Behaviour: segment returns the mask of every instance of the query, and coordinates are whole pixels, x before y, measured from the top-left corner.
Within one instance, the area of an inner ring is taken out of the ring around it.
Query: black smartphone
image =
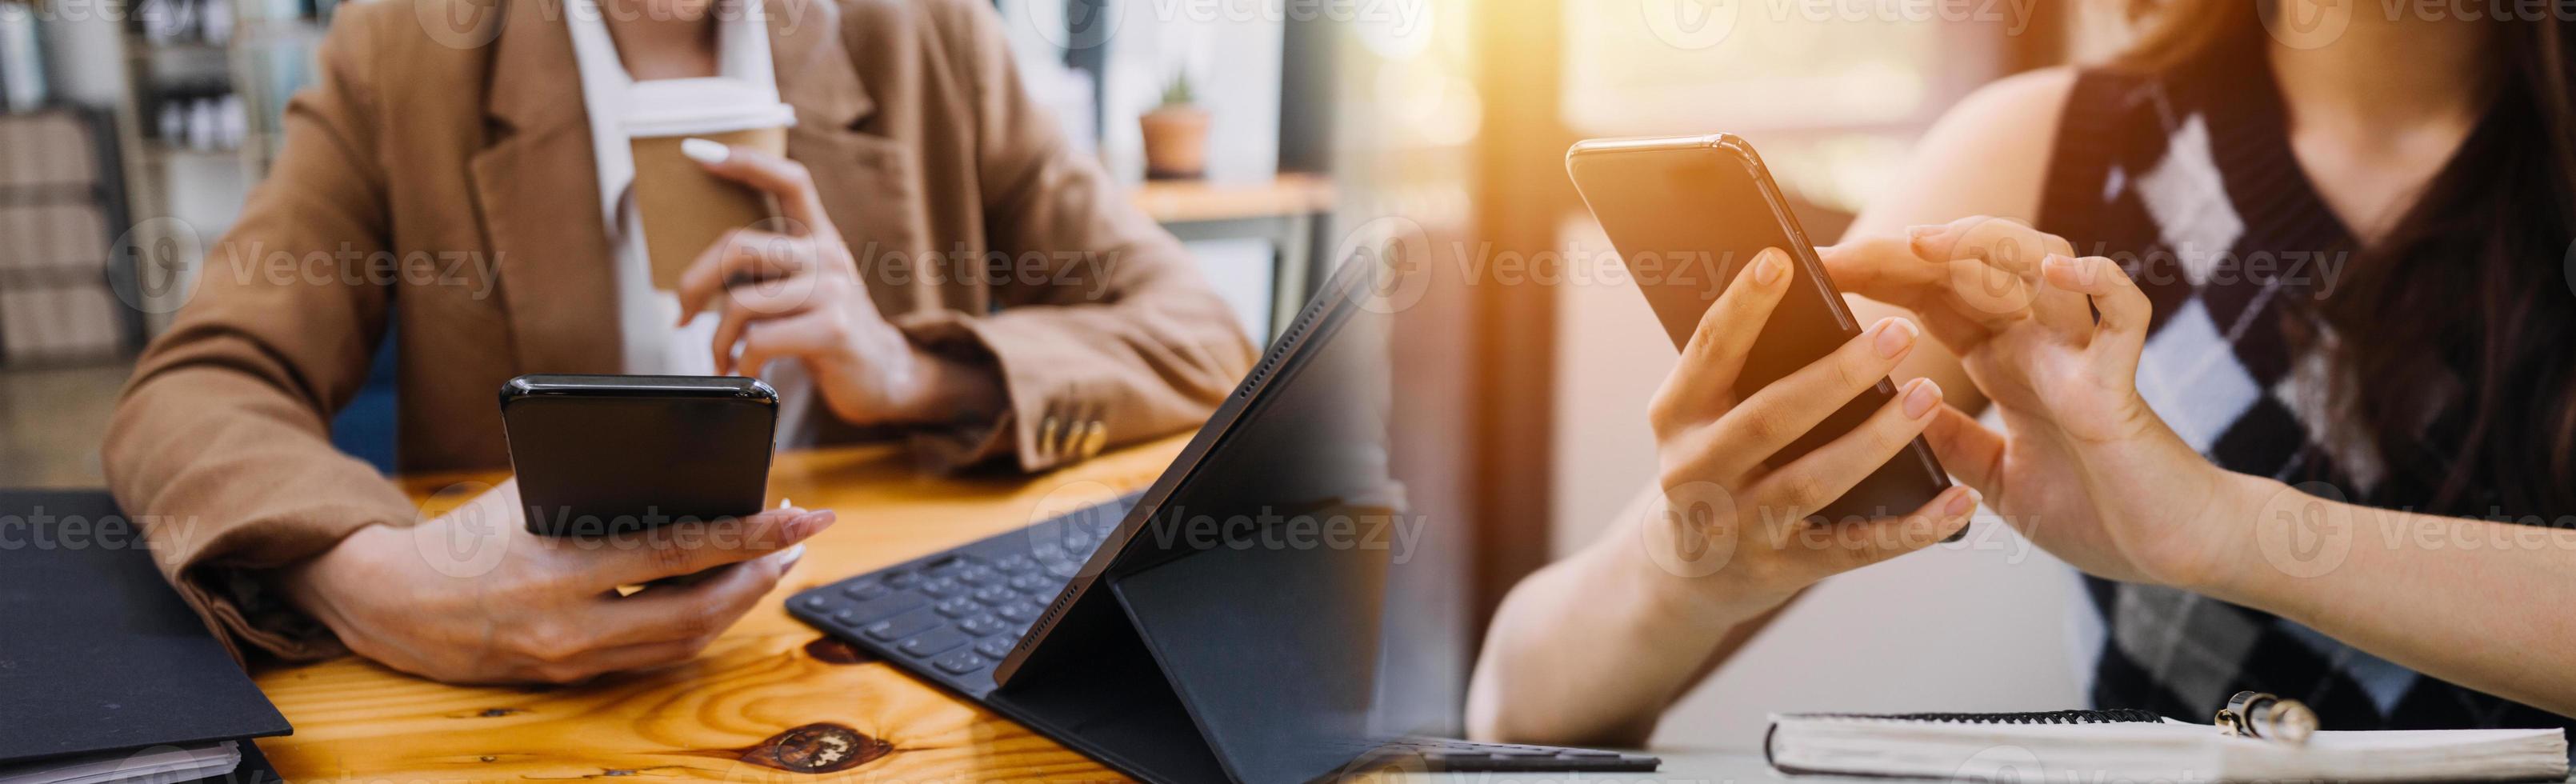
[[[499,391],[503,425],[530,532],[555,536],[595,536],[631,531],[684,520],[708,520],[757,514],[763,506],[777,420],[777,394],[766,383],[746,377],[532,374],[512,379]]]
[[[1743,397],[1831,353],[1861,330],[1826,274],[1781,192],[1751,146],[1731,133],[1692,137],[1588,140],[1576,144],[1566,156],[1570,176],[1677,349],[1688,341],[1702,316],[1740,269],[1765,248],[1780,247],[1793,257],[1791,289],[1761,328],[1735,386]],[[1908,514],[1928,502],[1952,483],[1920,437],[1818,515],[1828,520]],[[1852,430],[1895,395],[1894,385],[1883,378],[1809,432],[1769,458],[1769,466],[1786,463]]]

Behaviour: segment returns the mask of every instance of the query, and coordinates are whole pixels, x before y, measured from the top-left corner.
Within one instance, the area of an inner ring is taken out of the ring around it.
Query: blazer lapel
[[[840,4],[832,0],[768,0],[772,53],[782,98],[797,109],[798,124],[789,134],[788,156],[812,169],[819,197],[857,260],[874,299],[891,314],[937,305],[939,276],[913,273],[901,288],[889,286],[872,274],[881,260],[900,256],[907,264],[920,260],[928,217],[918,183],[916,154],[912,146],[867,130],[880,109],[844,39]],[[902,63],[877,62],[871,72],[882,74],[903,73]],[[867,53],[888,61],[904,54],[891,43],[885,50]]]
[[[562,19],[543,11],[563,6],[534,0],[507,0],[508,9],[487,76],[486,114],[492,121],[485,146],[471,158],[470,169],[489,243],[499,269],[499,291],[508,315],[519,372],[619,373],[622,367],[611,250],[602,220],[594,154],[568,29]]]

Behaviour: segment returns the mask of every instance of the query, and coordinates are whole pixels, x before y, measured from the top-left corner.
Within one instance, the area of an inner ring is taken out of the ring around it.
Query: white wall
[[[2071,568],[2028,545],[1992,516],[1980,515],[1967,540],[1825,581],[1711,679],[1674,706],[1652,740],[1656,746],[1757,750],[1768,713],[1782,711],[1971,711],[2075,708],[2085,705],[2077,663],[2091,660],[2070,650],[2069,620],[2085,609]],[[1654,474],[1653,442],[1643,414],[1648,400],[1675,360],[1675,353],[1632,284],[1570,281],[1557,286],[1559,307],[1553,547],[1560,556],[1590,540]],[[1587,216],[1565,230],[1577,252],[1607,248]],[[1616,264],[1615,255],[1592,254],[1601,264]]]
[[[1209,179],[1219,181],[1259,181],[1277,172],[1284,20],[1253,12],[1271,5],[1205,3],[1192,0],[1122,0],[1115,5],[1102,88],[1102,130],[1095,140],[1083,129],[1069,129],[1079,140],[1095,145],[1110,173],[1126,183],[1141,182],[1144,168],[1139,116],[1159,105],[1163,89],[1174,73],[1187,71],[1199,104],[1211,112]],[[1063,0],[1004,0],[1001,6],[1014,49],[1034,93],[1052,88],[1060,93],[1039,95],[1040,102],[1060,106],[1059,117],[1073,124],[1088,120],[1087,96],[1069,93],[1082,88],[1056,79],[1066,37]],[[1275,249],[1261,240],[1196,242],[1189,245],[1207,277],[1257,342],[1268,338]]]

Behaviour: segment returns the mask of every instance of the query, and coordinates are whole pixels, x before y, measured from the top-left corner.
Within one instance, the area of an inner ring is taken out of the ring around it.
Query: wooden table
[[[258,673],[257,682],[295,727],[295,734],[258,743],[284,778],[296,784],[320,780],[370,782],[623,779],[710,779],[741,782],[869,781],[892,782],[1098,781],[1124,778],[1005,719],[947,695],[790,618],[781,602],[794,592],[1041,520],[1067,496],[1129,491],[1149,484],[1184,445],[1185,435],[1119,451],[1039,477],[944,478],[917,473],[895,447],[873,446],[781,454],[773,468],[769,499],[840,511],[840,523],[808,542],[808,553],[775,593],[694,661],[655,671],[617,675],[569,688],[454,687],[390,671],[355,657]],[[835,727],[887,744],[883,756],[828,776],[799,771],[797,742],[836,732]],[[403,486],[434,513],[466,499],[465,488],[500,479],[496,474],[407,478]],[[789,738],[795,729],[826,725]]]

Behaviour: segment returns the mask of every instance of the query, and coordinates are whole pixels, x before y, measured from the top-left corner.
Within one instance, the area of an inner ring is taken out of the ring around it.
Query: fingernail
[[[836,522],[837,516],[833,510],[826,509],[808,512],[793,519],[789,524],[794,527],[799,539],[805,538],[821,531]]]
[[[768,557],[778,564],[781,572],[791,568],[804,556],[806,549],[804,544],[800,543],[786,549],[773,553]]]
[[[1919,378],[1910,384],[1903,403],[1903,410],[1907,417],[1919,419],[1928,414],[1938,403],[1942,395],[1942,391],[1937,384],[1928,378]]]
[[[1757,284],[1768,285],[1778,282],[1786,275],[1786,254],[1778,249],[1765,249],[1755,258],[1754,279]]]
[[[720,142],[702,138],[687,138],[682,141],[681,148],[683,155],[702,164],[711,165],[721,164],[730,157],[730,147]]]
[[[1908,228],[1909,244],[1915,249],[1919,251],[1923,249],[1926,243],[1936,240],[1945,234],[1949,228],[1947,224],[1914,225]]]
[[[1954,497],[1944,508],[1944,513],[1948,516],[1954,518],[1963,517],[1969,514],[1976,506],[1979,500],[1978,494],[1972,489],[1957,493]]]
[[[1894,358],[1903,353],[1913,342],[1918,333],[1911,321],[1900,317],[1890,317],[1881,321],[1875,328],[1877,333],[1874,339],[1874,348],[1883,358]]]

